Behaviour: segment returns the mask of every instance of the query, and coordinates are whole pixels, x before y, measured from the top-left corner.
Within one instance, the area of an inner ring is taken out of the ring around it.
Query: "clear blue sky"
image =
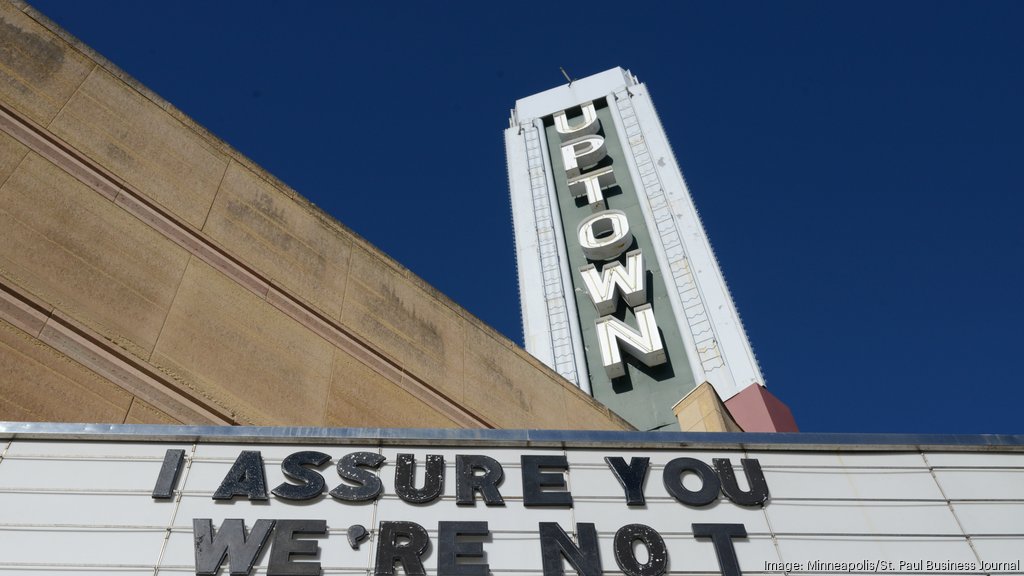
[[[618,3],[148,2],[37,0],[32,5],[502,333],[521,343],[510,213],[501,133],[516,99],[564,83],[559,65],[578,78],[621,64],[648,84],[771,389],[789,404],[804,431],[1021,433],[1024,254],[1024,2],[646,2]]]

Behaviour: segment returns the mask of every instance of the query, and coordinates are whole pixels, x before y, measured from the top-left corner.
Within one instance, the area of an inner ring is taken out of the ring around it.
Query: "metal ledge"
[[[0,440],[154,441],[173,442],[294,443],[376,446],[389,445],[591,448],[672,449],[708,449],[900,451],[939,450],[1024,452],[1024,435],[900,434],[824,433],[709,433],[531,430],[279,427],[234,427],[22,422],[0,422]]]

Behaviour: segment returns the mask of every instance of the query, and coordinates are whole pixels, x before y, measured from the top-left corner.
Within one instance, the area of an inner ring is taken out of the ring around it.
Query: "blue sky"
[[[515,99],[564,83],[559,67],[578,77],[623,65],[648,84],[771,390],[789,404],[804,431],[880,432],[1020,433],[1024,258],[1024,33],[1024,2],[788,2],[478,3],[149,2],[37,0],[32,5],[503,334],[522,342],[502,135]]]

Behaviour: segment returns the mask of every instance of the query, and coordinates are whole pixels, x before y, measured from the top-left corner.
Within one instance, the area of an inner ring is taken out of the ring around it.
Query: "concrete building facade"
[[[2,0],[0,10],[0,420],[412,427],[629,429],[627,423],[213,135],[21,1]]]

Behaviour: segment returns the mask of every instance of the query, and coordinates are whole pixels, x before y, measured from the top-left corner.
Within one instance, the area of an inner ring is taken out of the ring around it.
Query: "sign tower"
[[[641,430],[680,429],[679,405],[706,382],[721,401],[717,403],[742,430],[789,431],[796,429],[787,407],[763,388],[764,380],[707,237],[646,88],[627,69],[615,68],[517,101],[505,133],[525,344],[530,352]]]

